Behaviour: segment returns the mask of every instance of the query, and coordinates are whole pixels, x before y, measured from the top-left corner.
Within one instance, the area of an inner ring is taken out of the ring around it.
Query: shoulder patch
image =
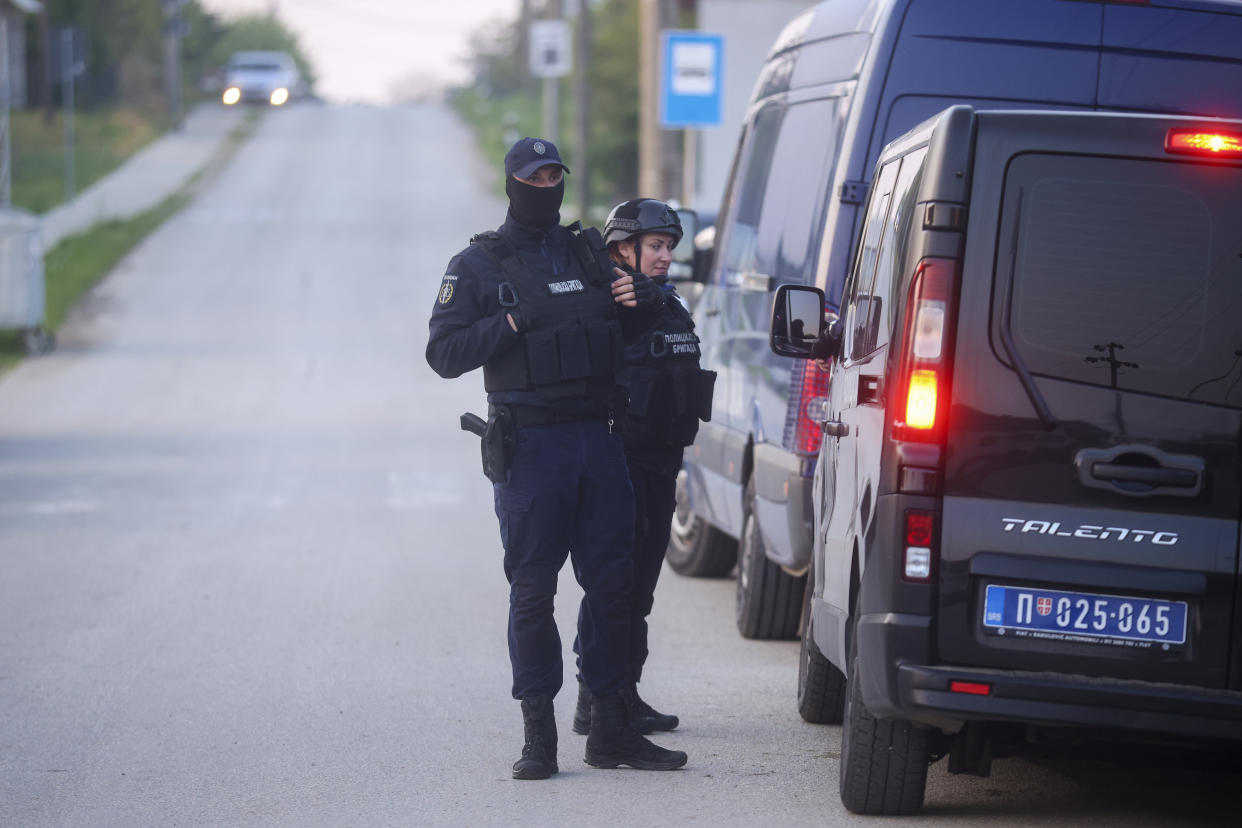
[[[444,307],[448,307],[454,302],[456,295],[456,288],[458,280],[458,276],[454,274],[445,274],[440,287],[438,295],[438,305]]]

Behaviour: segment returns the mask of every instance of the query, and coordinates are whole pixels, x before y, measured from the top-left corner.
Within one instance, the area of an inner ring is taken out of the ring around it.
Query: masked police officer
[[[699,369],[700,351],[689,312],[667,278],[673,250],[684,234],[676,210],[655,199],[635,199],[616,205],[606,220],[604,236],[612,261],[641,280],[645,272],[661,288],[656,301],[643,303],[635,312],[636,322],[627,327],[623,380],[628,398],[623,428],[625,452],[635,497],[634,587],[631,600],[629,659],[631,682],[621,689],[633,726],[643,733],[672,730],[680,723],[677,716],[659,713],[640,697],[636,688],[648,655],[648,617],[653,607],[655,590],[669,540],[677,474],[681,468],[683,448],[693,442],[700,420],[709,420],[715,373]],[[592,692],[582,681],[572,729],[579,734],[591,732]]]
[[[685,765],[687,754],[653,745],[631,726],[621,690],[628,685],[629,620],[632,583],[633,500],[619,430],[614,427],[617,373],[622,363],[623,331],[639,308],[659,300],[659,289],[645,277],[613,274],[598,231],[558,225],[566,168],[552,142],[525,137],[514,144],[504,159],[509,212],[499,231],[481,234],[449,262],[432,312],[426,358],[442,377],[452,378],[482,366],[490,416],[483,436],[484,470],[492,480],[510,590],[508,641],[513,677],[512,696],[521,700],[526,743],[512,773],[518,779],[543,779],[558,771],[553,698],[563,684],[561,643],[552,613],[558,574],[568,555],[584,594],[579,613],[580,675],[594,697],[585,761],[592,766],[671,770]]]

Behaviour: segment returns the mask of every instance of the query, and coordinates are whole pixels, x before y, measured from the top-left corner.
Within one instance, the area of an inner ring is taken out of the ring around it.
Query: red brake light
[[[905,543],[902,561],[902,575],[905,580],[926,583],[932,580],[933,572],[935,524],[935,512],[923,510],[907,510],[905,514]]]
[[[908,511],[906,518],[906,541],[909,546],[931,546],[934,521],[933,514],[929,512],[915,511]]]
[[[951,680],[949,686],[950,692],[977,695],[991,695],[991,685],[987,683],[973,682],[957,680]]]
[[[1180,129],[1170,129],[1166,135],[1165,148],[1167,152],[1211,157],[1242,158],[1242,133],[1206,130]]]
[[[909,428],[928,429],[934,427],[936,419],[937,391],[937,374],[934,370],[921,369],[913,371],[910,378],[906,401],[905,422]]]
[[[821,369],[810,359],[796,362],[791,379],[790,397],[792,403],[787,411],[784,446],[800,454],[814,454],[819,451],[822,435],[821,422],[824,418],[821,410],[826,403],[831,373]]]
[[[956,260],[930,257],[920,261],[910,287],[903,328],[901,359],[897,396],[892,403],[894,435],[896,439],[935,442],[942,440],[950,361],[952,322],[955,316],[957,265]]]

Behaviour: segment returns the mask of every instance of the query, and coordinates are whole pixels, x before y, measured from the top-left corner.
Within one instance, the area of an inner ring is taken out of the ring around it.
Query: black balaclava
[[[505,189],[510,201],[510,212],[518,222],[546,232],[559,224],[559,210],[563,201],[564,189],[564,179],[551,187],[539,187],[523,182],[511,176],[507,176]]]

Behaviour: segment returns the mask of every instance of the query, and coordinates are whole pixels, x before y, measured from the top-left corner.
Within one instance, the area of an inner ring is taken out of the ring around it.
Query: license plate
[[[1152,644],[1181,645],[1186,641],[1187,603],[1134,597],[991,585],[986,587],[983,623],[986,631],[999,635],[1012,634],[1018,637],[1146,647]]]

